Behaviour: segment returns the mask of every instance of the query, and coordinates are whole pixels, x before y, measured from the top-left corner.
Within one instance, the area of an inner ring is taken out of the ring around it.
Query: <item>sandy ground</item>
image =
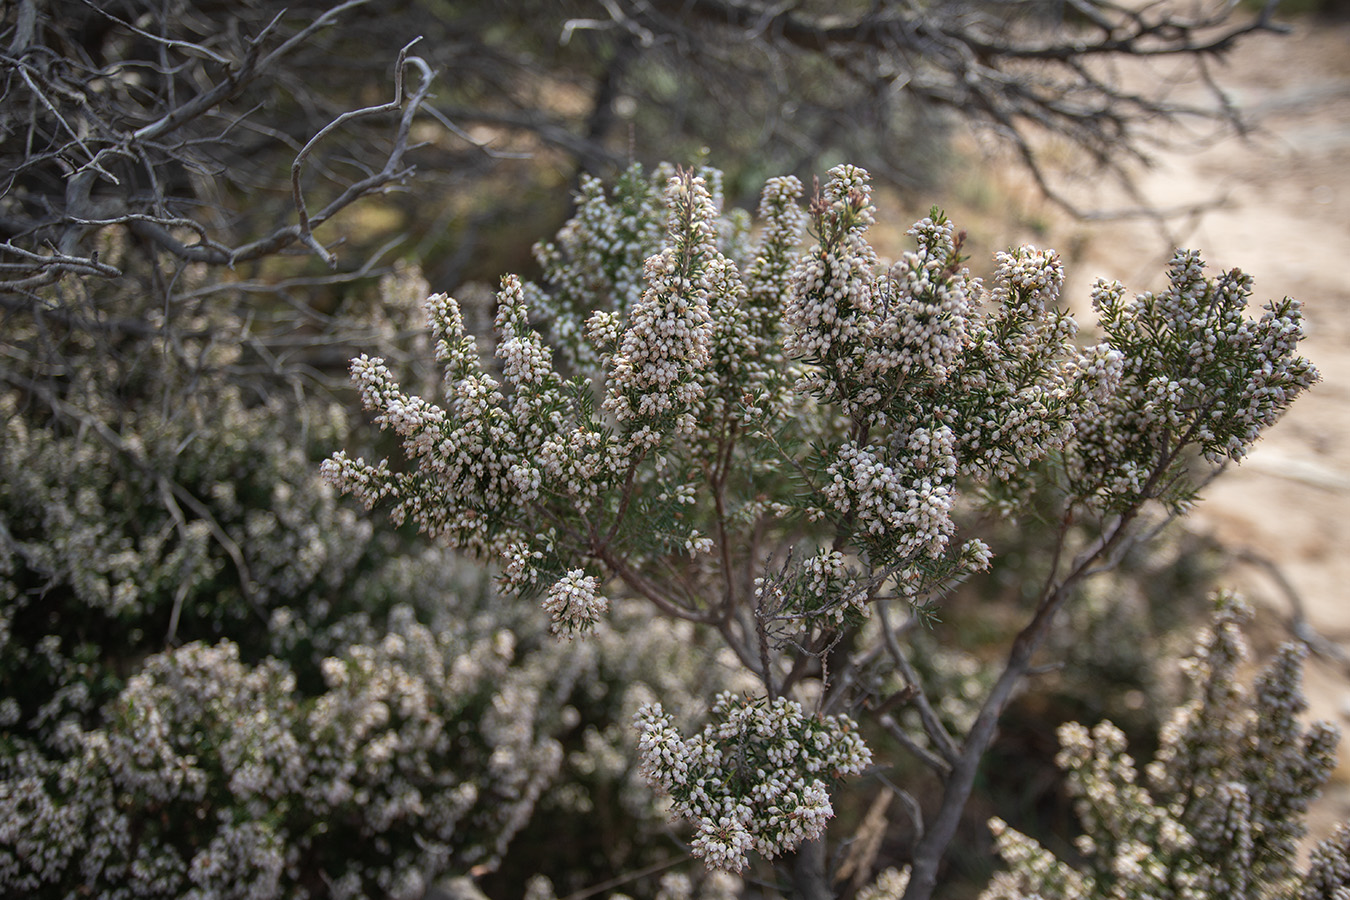
[[[1261,129],[1250,141],[1228,140],[1205,149],[1180,148],[1160,154],[1157,167],[1139,179],[1147,198],[1163,207],[1226,196],[1225,205],[1173,226],[1183,246],[1199,249],[1212,268],[1240,267],[1254,276],[1256,303],[1285,294],[1302,300],[1309,325],[1305,349],[1324,377],[1257,446],[1248,460],[1211,486],[1189,526],[1212,533],[1237,554],[1273,563],[1301,602],[1308,625],[1327,641],[1306,670],[1314,716],[1335,721],[1350,734],[1350,465],[1350,22],[1307,21],[1296,21],[1289,36],[1258,36],[1239,48],[1216,74],[1234,101]],[[1086,296],[1088,280],[1098,275],[1118,278],[1134,290],[1158,288],[1170,253],[1156,225],[1138,222],[1055,226],[1057,241],[1072,236],[1084,249],[1071,270],[1084,280],[1071,288],[1070,296]],[[1291,594],[1265,564],[1237,564],[1226,578],[1273,613],[1266,620],[1276,623],[1293,612]],[[1329,822],[1350,819],[1350,740],[1345,741],[1336,780],[1315,813],[1314,831],[1322,831]]]

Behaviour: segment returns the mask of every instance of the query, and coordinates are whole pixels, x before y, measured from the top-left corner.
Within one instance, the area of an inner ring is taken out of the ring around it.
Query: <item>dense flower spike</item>
[[[976,311],[978,286],[959,267],[959,249],[951,223],[939,216],[936,221],[930,217],[919,222],[908,232],[918,240],[919,251],[907,253],[889,269],[882,285],[883,307],[874,327],[872,352],[865,364],[869,374],[878,379],[894,373],[896,383],[920,383],[927,378],[939,385],[951,375],[970,346],[969,323]]]
[[[769,179],[763,190],[758,214],[764,223],[762,240],[759,250],[747,272],[746,283],[751,330],[759,342],[761,352],[778,353],[777,339],[785,298],[780,288],[790,277],[796,262],[805,216],[797,203],[803,191],[800,181],[792,175]]]
[[[694,422],[688,408],[704,395],[700,375],[710,361],[714,331],[709,299],[716,285],[726,278],[727,261],[716,248],[716,209],[703,178],[689,172],[672,177],[665,193],[670,214],[669,242],[660,253],[647,258],[644,268],[645,292],[629,313],[629,321],[609,366],[609,388],[605,403],[638,449],[654,447],[674,422],[680,430],[691,431]]]
[[[877,256],[863,234],[874,221],[875,208],[871,203],[870,177],[864,170],[843,164],[830,171],[831,179],[812,207],[813,225],[821,243],[801,257],[792,276],[792,286],[784,314],[786,352],[821,366],[821,372],[809,384],[829,401],[850,397],[847,384],[861,366],[876,307]]]

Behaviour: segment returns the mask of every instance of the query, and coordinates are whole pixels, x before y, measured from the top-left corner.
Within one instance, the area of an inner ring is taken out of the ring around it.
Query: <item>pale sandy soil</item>
[[[1164,207],[1226,195],[1228,203],[1174,228],[1184,246],[1199,249],[1212,268],[1240,267],[1254,276],[1256,304],[1283,294],[1302,299],[1309,324],[1305,352],[1319,368],[1324,380],[1302,399],[1256,448],[1249,459],[1212,485],[1189,526],[1212,533],[1233,551],[1273,562],[1301,600],[1308,624],[1327,640],[1329,653],[1314,658],[1306,670],[1314,716],[1335,721],[1350,733],[1350,667],[1335,654],[1350,654],[1350,22],[1300,21],[1288,37],[1261,36],[1240,47],[1217,74],[1233,99],[1263,130],[1251,140],[1164,152],[1157,169],[1141,176],[1140,184],[1152,202]],[[1092,276],[1117,277],[1134,290],[1159,287],[1169,253],[1156,226],[1137,222],[1090,225],[1056,223],[1049,243],[1068,241],[1081,249],[1071,274],[1070,296],[1085,297]],[[1275,626],[1292,611],[1288,594],[1261,565],[1239,564],[1224,576],[1272,613],[1264,618]],[[1345,741],[1336,781],[1317,810],[1315,830],[1323,830],[1329,821],[1350,819],[1350,740]]]

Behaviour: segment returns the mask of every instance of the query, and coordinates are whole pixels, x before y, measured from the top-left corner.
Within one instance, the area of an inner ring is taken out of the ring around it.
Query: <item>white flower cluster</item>
[[[670,707],[702,709],[711,695],[723,690],[752,691],[759,682],[724,655],[711,657],[690,650],[700,641],[693,623],[655,618],[638,603],[615,603],[605,625],[583,642],[567,644],[545,643],[552,654],[575,667],[575,689],[568,699],[582,711],[582,717],[566,740],[567,751],[556,781],[540,800],[538,822],[531,825],[502,864],[551,869],[540,857],[542,848],[549,848],[554,865],[573,866],[579,845],[614,853],[616,843],[638,848],[659,846],[670,832],[669,809],[641,773],[637,745],[640,735],[632,726],[634,712],[659,695]],[[556,822],[584,822],[587,828],[571,830],[578,841],[560,840],[556,832]],[[698,871],[697,877],[706,883],[708,872]]]
[[[640,294],[616,271],[609,274],[628,285],[579,282],[581,260],[619,262],[653,234],[643,225],[647,182],[633,169],[613,203],[596,187],[548,260],[567,298],[550,298],[544,290],[507,276],[498,295],[496,373],[487,372],[456,301],[442,294],[426,303],[439,360],[445,368],[445,404],[437,405],[405,393],[381,360],[358,356],[351,371],[377,423],[396,432],[413,469],[398,473],[383,460],[372,464],[337,453],[321,468],[326,480],[370,506],[388,501],[394,522],[410,521],[442,543],[500,560],[504,584],[517,591],[558,583],[551,608],[562,610],[568,590],[559,582],[580,563],[593,566],[603,534],[622,535],[605,518],[641,507],[662,529],[660,545],[706,555],[713,541],[698,531],[694,516],[673,510],[693,499],[663,491],[662,455],[650,451],[683,434],[691,447],[715,448],[706,438],[725,425],[747,382],[763,382],[767,372],[755,359],[757,347],[740,272],[719,249],[718,198],[701,176],[688,171],[670,178],[666,188],[667,220],[645,261]],[[600,358],[571,382],[563,382],[529,316],[531,305],[588,316],[585,330]],[[615,493],[649,489],[659,496],[636,503]],[[611,308],[587,310],[603,299]],[[603,243],[591,254],[587,242]]]
[[[815,486],[825,503],[807,510],[810,515],[829,515],[867,547],[874,562],[884,560],[897,564],[897,588],[914,597],[944,580],[988,566],[988,547],[969,543],[953,551],[959,475],[1010,480],[1068,443],[1078,422],[1089,419],[1114,391],[1124,357],[1104,344],[1081,350],[1074,343],[1077,328],[1070,314],[1056,307],[1064,276],[1057,254],[1028,246],[1000,255],[988,312],[982,308],[983,288],[962,265],[960,236],[937,210],[909,230],[919,246],[881,275],[863,234],[873,218],[866,172],[847,166],[837,168],[812,211],[821,243],[797,262],[784,317],[786,349],[809,365],[797,388],[831,405],[854,422],[853,434],[820,456],[824,471]]]
[[[1097,495],[1118,508],[1129,504],[1142,495],[1159,496],[1170,485],[1163,499],[1180,508],[1188,504],[1194,483],[1172,465],[1189,445],[1212,461],[1241,459],[1263,430],[1275,421],[1299,393],[1319,380],[1315,367],[1295,352],[1304,332],[1299,304],[1289,298],[1267,305],[1265,314],[1254,322],[1244,314],[1251,291],[1251,278],[1235,269],[1214,280],[1205,277],[1198,253],[1179,250],[1171,262],[1168,290],[1127,299],[1121,284],[1100,282],[1094,288],[1093,301],[1111,346],[1124,355],[1121,385],[1101,407],[1100,413],[1081,420],[1069,468],[1078,492]]]
[[[1074,723],[1061,727],[1058,764],[1066,771],[1085,833],[1075,843],[1087,862],[1078,869],[1060,861],[1029,838],[998,822],[991,823],[1009,870],[997,875],[983,900],[1008,900],[1034,895],[1048,900],[1105,897],[1130,899],[1169,896],[1211,900],[1249,896],[1333,896],[1350,888],[1350,867],[1334,872],[1334,843],[1326,845],[1327,860],[1313,862],[1306,877],[1296,869],[1307,808],[1334,768],[1338,732],[1325,722],[1305,728],[1298,717],[1307,709],[1301,690],[1301,664],[1306,652],[1301,645],[1285,645],[1248,690],[1236,679],[1247,654],[1239,627],[1249,613],[1236,597],[1222,595],[1212,626],[1201,635],[1194,657],[1187,662],[1191,699],[1177,710],[1162,733],[1159,751],[1142,784],[1122,732],[1108,721],[1090,730]],[[1312,895],[1299,891],[1334,877],[1332,888]]]
[[[908,885],[910,873],[908,867],[901,869],[890,867],[880,872],[871,884],[865,886],[859,890],[855,896],[857,900],[901,900]]]
[[[266,645],[266,616],[278,605],[351,600],[350,580],[380,552],[371,525],[346,510],[315,476],[305,443],[275,427],[276,418],[290,413],[284,403],[246,404],[240,389],[207,380],[179,404],[165,405],[156,388],[154,399],[123,398],[114,417],[102,407],[118,400],[103,381],[105,360],[77,366],[90,407],[85,425],[28,415],[32,404],[18,405],[12,392],[0,392],[0,610],[0,669],[8,702],[0,712],[17,734],[40,731],[42,743],[67,716],[87,723],[145,657],[165,645],[228,633]],[[327,441],[335,428],[331,409],[309,406],[311,439]],[[178,385],[172,371],[149,380],[172,391]]]
[[[432,292],[420,268],[406,260],[397,260],[389,272],[379,279],[376,296],[372,298],[355,292],[338,313],[346,342],[364,347],[377,346],[411,370],[405,377],[422,394],[434,393],[440,375],[432,363],[430,334],[425,327],[425,300]]]
[[[879,448],[858,446],[848,441],[837,450],[837,459],[826,470],[827,481],[821,493],[840,513],[852,513],[867,532],[888,537],[901,555],[924,555],[935,557],[944,551],[955,527],[950,515],[953,501],[952,491],[948,485],[935,481],[931,475],[914,473],[916,477],[908,478],[884,462]]]
[[[703,373],[703,397],[696,417],[703,422],[721,422],[748,388],[765,382],[770,373],[762,357],[766,338],[758,329],[767,325],[767,317],[758,315],[750,305],[748,291],[735,264],[725,256],[716,256],[707,263],[710,284],[709,311],[714,324],[709,363]],[[692,442],[695,448],[705,448],[716,442],[696,439]]]
[[[981,900],[1026,900],[1033,897],[1042,900],[1080,900],[1091,897],[1092,884],[1072,866],[1060,860],[1034,840],[1010,827],[1001,819],[993,817],[988,824],[995,839],[998,852],[1009,868],[996,874],[988,887],[981,896]]]
[[[562,383],[538,334],[530,328],[524,288],[517,278],[507,276],[498,295],[497,353],[509,399],[503,393],[501,383],[484,369],[473,337],[465,333],[462,314],[455,300],[440,293],[426,300],[427,315],[437,340],[437,354],[446,371],[446,408],[404,394],[382,361],[361,356],[352,362],[352,376],[360,387],[364,405],[376,413],[376,422],[401,436],[404,453],[417,464],[416,472],[394,473],[383,460],[373,466],[340,452],[322,464],[322,473],[329,482],[371,506],[387,498],[394,500],[390,515],[396,522],[413,521],[423,532],[452,546],[497,553],[522,542],[523,508],[545,490],[573,497],[594,496],[591,477],[598,474],[594,449],[559,434],[565,423]],[[523,582],[533,582],[532,572],[523,572]],[[597,459],[612,461],[603,448]]]
[[[685,740],[659,704],[645,704],[635,716],[644,775],[672,798],[674,815],[690,820],[696,830],[690,850],[712,867],[740,872],[748,863],[751,850],[771,858],[821,834],[833,812],[828,790],[831,782],[847,774],[859,774],[870,762],[870,754],[850,720],[841,716],[808,716],[798,703],[784,698],[751,700],[723,692],[712,708],[709,722],[699,734]]]
[[[906,253],[888,271],[880,286],[881,308],[870,337],[871,351],[864,362],[869,378],[879,381],[889,376],[898,384],[927,380],[941,385],[956,369],[970,346],[969,323],[978,308],[978,284],[959,268],[959,249],[952,224],[943,217],[929,217],[918,222],[907,232],[918,240],[919,251]]]
[[[949,221],[936,210],[909,230],[919,245],[882,275],[876,273],[876,257],[862,235],[872,220],[866,172],[840,166],[812,211],[822,243],[798,262],[785,315],[787,351],[816,366],[799,385],[871,426],[951,428],[962,471],[1004,477],[1063,445],[1072,433],[1074,420],[1088,416],[1096,403],[1113,386],[1109,365],[1092,367],[1093,360],[1114,358],[1098,347],[1081,354],[1072,342],[1077,328],[1071,316],[1055,307],[1064,276],[1057,255],[1027,247],[999,255],[991,313],[981,314],[982,287],[961,264],[960,241]]]
[[[599,579],[575,568],[567,573],[549,589],[542,605],[551,618],[551,629],[555,635],[569,638],[576,634],[585,634],[593,631],[608,608],[608,601],[599,591]]]
[[[1029,246],[998,254],[992,301],[997,304],[995,311],[972,327],[972,348],[965,358],[959,381],[966,395],[950,402],[958,411],[956,429],[963,457],[962,472],[985,474],[995,479],[1012,479],[1049,454],[1062,449],[1075,433],[1078,423],[1092,419],[1119,382],[1122,354],[1104,343],[1080,349],[1074,343],[1078,325],[1069,313],[1056,307],[1064,276],[1057,253]]]
[[[1341,900],[1350,895],[1350,825],[1341,824],[1336,827],[1332,835],[1318,842],[1309,853],[1307,869],[1302,880],[1302,890],[1299,900],[1318,900],[1322,898]]]
[[[803,565],[803,570],[807,580],[805,586],[808,591],[818,594],[828,593],[830,581],[846,577],[847,571],[843,554],[836,550],[822,550],[821,552],[805,561]]]
[[[211,616],[230,619],[252,616],[244,597],[262,605],[339,583],[370,541],[372,527],[338,506],[331,492],[315,486],[304,449],[276,432],[273,419],[283,412],[277,404],[248,407],[238,390],[228,389],[202,394],[167,417],[161,410],[127,410],[122,417],[128,436],[120,448],[74,433],[30,426],[11,404],[12,396],[0,396],[0,508],[12,525],[0,548],[0,572],[22,568],[71,588],[73,606],[112,617],[136,617],[174,606],[195,615],[197,591],[214,590],[215,580],[239,573],[238,563],[223,551],[209,521],[181,508],[183,504],[157,476],[187,480],[196,496],[209,498],[215,524],[235,546],[248,577],[231,590],[216,595]],[[220,443],[194,440],[207,427],[223,430]],[[250,506],[239,495],[257,491],[265,493],[265,503]],[[14,607],[0,611],[2,621],[28,602],[18,591]]]

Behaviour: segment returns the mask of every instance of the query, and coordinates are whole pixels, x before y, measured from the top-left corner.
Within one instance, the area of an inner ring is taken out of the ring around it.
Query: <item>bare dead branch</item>
[[[1147,163],[1143,145],[1156,138],[1159,124],[1194,119],[1231,131],[1248,127],[1205,66],[1254,33],[1284,31],[1272,21],[1270,6],[1248,17],[1226,3],[1196,4],[1153,3],[1138,8],[1099,0],[1077,0],[1070,7],[1079,20],[1051,19],[1036,4],[960,2],[859,4],[829,17],[808,12],[799,5],[741,0],[635,0],[626,4],[626,14],[658,35],[657,46],[677,46],[689,56],[730,69],[713,48],[738,45],[743,58],[754,46],[780,71],[818,59],[836,66],[846,80],[831,98],[835,109],[846,109],[845,96],[859,97],[853,128],[866,128],[860,116],[875,116],[881,122],[898,113],[905,98],[920,107],[941,108],[1010,142],[1047,197],[1077,217],[1112,218],[1147,214],[1162,218],[1193,213],[1193,208],[1159,211],[1148,205],[1099,211],[1081,208],[1052,186],[1034,137],[1049,134],[1065,140],[1098,167],[1113,174],[1127,190],[1132,186],[1131,163]],[[1169,98],[1170,81],[1154,78],[1147,90],[1132,90],[1105,67],[1120,61],[1143,65],[1155,60],[1185,60],[1208,97],[1186,104]],[[787,88],[783,99],[806,112],[800,90]]]
[[[176,21],[169,6],[151,26],[85,0],[73,0],[68,9],[109,23],[154,51],[142,59],[122,58],[108,64],[98,58],[99,49],[69,50],[75,39],[61,36],[62,21],[24,13],[9,42],[12,52],[0,58],[0,75],[11,90],[20,89],[29,101],[0,114],[1,123],[12,131],[23,107],[28,140],[21,152],[0,154],[0,163],[9,164],[8,184],[0,194],[0,289],[28,295],[69,275],[117,278],[121,272],[83,247],[90,236],[120,226],[168,257],[187,263],[230,266],[303,246],[334,266],[334,256],[313,238],[313,229],[363,197],[376,194],[407,178],[413,169],[405,162],[412,120],[429,95],[434,73],[425,60],[408,57],[409,44],[398,54],[394,101],[336,114],[310,134],[295,157],[290,195],[300,221],[240,244],[219,223],[187,210],[205,200],[184,183],[198,175],[206,187],[220,174],[238,180],[253,164],[220,167],[210,162],[262,103],[238,114],[229,107],[238,97],[276,75],[280,63],[365,0],[349,0],[334,6],[286,35],[282,13],[271,11],[254,33],[229,50],[226,37],[191,39],[169,32]],[[311,215],[299,188],[300,166],[311,160],[319,140],[355,120],[403,108],[387,152],[318,212]],[[289,142],[291,137],[261,122],[253,132]],[[406,67],[415,65],[421,76],[416,90],[406,88]],[[109,85],[94,94],[88,84]],[[46,46],[60,41],[61,51]]]

